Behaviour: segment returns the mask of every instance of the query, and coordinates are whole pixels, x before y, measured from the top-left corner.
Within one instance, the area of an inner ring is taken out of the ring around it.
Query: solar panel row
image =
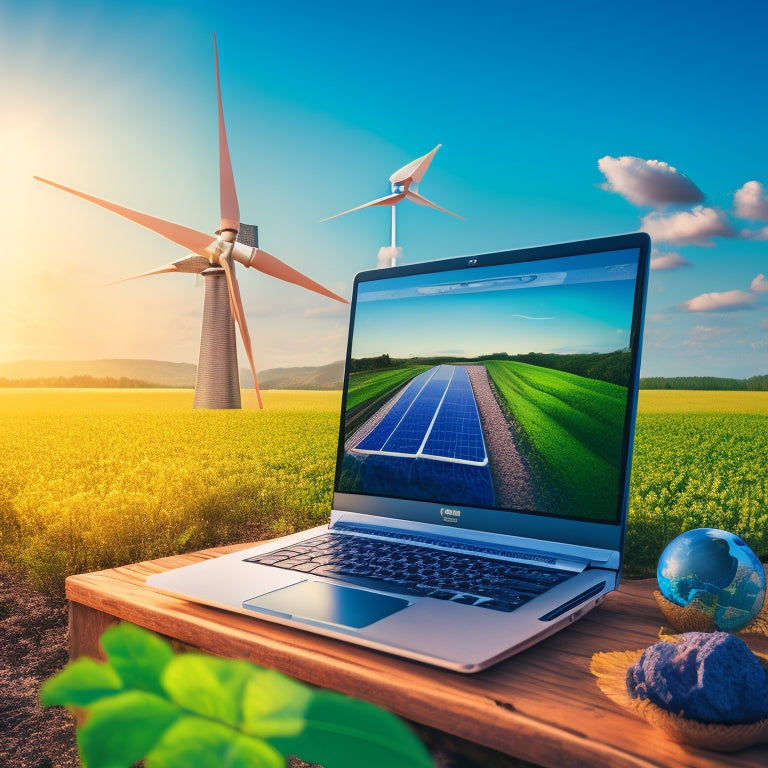
[[[487,460],[479,415],[474,395],[466,369],[462,367],[455,369],[454,375],[431,429],[422,451],[422,455],[457,459],[484,464]]]
[[[434,373],[435,369],[431,369],[414,378],[373,431],[357,445],[357,449],[368,451],[380,451],[389,437],[401,421],[425,384],[429,381]]]
[[[419,457],[481,465],[488,464],[477,406],[466,369],[460,366],[440,365],[415,377],[382,420],[355,448],[357,452]]]
[[[494,493],[489,466],[483,466],[452,462],[431,460],[414,457],[401,457],[384,454],[364,454],[360,469],[361,487],[369,494],[427,500],[450,499],[451,504],[489,507],[494,505]]]

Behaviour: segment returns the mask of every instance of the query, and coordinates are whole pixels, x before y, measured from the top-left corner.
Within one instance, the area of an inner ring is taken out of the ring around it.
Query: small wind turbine
[[[235,336],[233,317],[237,321],[252,373],[259,406],[263,407],[239,285],[235,275],[235,262],[344,303],[348,301],[258,247],[256,227],[241,222],[225,127],[221,93],[217,46],[214,34],[218,112],[220,187],[220,227],[216,232],[216,237],[109,202],[39,177],[34,178],[105,208],[149,229],[193,252],[189,256],[126,279],[132,279],[165,272],[197,273],[206,277],[200,352],[195,391],[194,408],[241,408]]]
[[[420,205],[433,208],[459,219],[464,218],[441,207],[429,200],[418,192],[418,186],[441,145],[439,144],[428,153],[414,160],[393,173],[389,178],[391,189],[390,194],[321,220],[323,222],[365,208],[375,206],[391,206],[391,266],[395,266],[397,257],[396,234],[396,205],[405,198]]]

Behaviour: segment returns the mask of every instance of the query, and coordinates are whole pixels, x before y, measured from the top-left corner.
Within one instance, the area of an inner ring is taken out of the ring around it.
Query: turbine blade
[[[320,220],[320,223],[336,218],[361,209],[373,206],[394,205],[403,199],[404,195],[401,193],[393,193],[386,196],[366,203],[338,214]]]
[[[190,254],[190,255],[182,259],[173,262],[179,272],[194,274],[198,274],[211,266],[211,264],[208,258],[199,256],[195,254]]]
[[[228,229],[239,230],[240,222],[240,216],[236,190],[227,139],[221,93],[219,64],[216,37],[214,32],[214,43],[218,113],[219,153],[220,189],[221,230]]]
[[[263,408],[255,365],[253,357],[250,335],[248,329],[238,283],[234,271],[234,267],[231,260],[231,255],[227,254],[221,256],[220,263],[225,272],[227,282],[231,308],[240,330],[241,337],[246,351],[253,377],[259,408]]]
[[[410,190],[405,191],[405,197],[413,202],[424,206],[433,208],[459,219],[464,220],[464,217],[447,210],[437,205],[418,193]]]
[[[253,253],[247,266],[252,267],[263,273],[284,281],[292,283],[304,288],[346,304],[350,303],[345,299],[321,285],[262,249],[254,249]]]
[[[390,176],[389,181],[392,183],[404,183],[410,179],[418,184],[426,172],[434,156],[441,146],[441,144],[439,144],[428,153],[420,157],[398,170]]]
[[[132,276],[109,282],[107,285],[112,285],[143,277],[157,274],[175,272],[184,273],[199,274],[210,266],[210,262],[206,258],[193,254],[187,257]]]
[[[113,285],[132,280],[156,274],[175,272],[179,272],[180,271],[175,264],[167,264],[151,270],[107,283],[106,285]]]
[[[34,175],[35,179],[84,199],[134,222],[199,255],[207,258],[207,248],[216,243],[216,239],[208,235],[184,226],[133,210],[117,204],[109,202],[40,177]]]

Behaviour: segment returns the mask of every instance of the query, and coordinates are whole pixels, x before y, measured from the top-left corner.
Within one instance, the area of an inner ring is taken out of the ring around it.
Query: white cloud
[[[402,246],[382,246],[378,253],[378,267],[381,268],[390,267],[401,262]]]
[[[658,254],[652,257],[650,264],[650,270],[670,270],[679,268],[692,266],[692,263],[676,252]]]
[[[760,327],[761,329],[768,330],[768,319],[765,319],[761,322]]]
[[[696,341],[702,341],[722,336],[724,334],[729,332],[727,329],[698,325],[691,329],[689,336],[692,339]]]
[[[710,239],[715,236],[726,237],[736,237],[738,233],[733,229],[724,213],[719,208],[697,206],[691,211],[682,211],[666,216],[657,212],[653,212],[644,217],[641,222],[641,229],[647,232],[654,241],[661,242],[707,246],[713,245]]]
[[[765,277],[765,275],[761,273],[754,278],[751,282],[750,286],[752,291],[756,293],[768,293],[768,281]]]
[[[691,329],[687,338],[683,339],[681,345],[690,349],[702,349],[706,348],[710,349],[721,345],[725,342],[732,343],[734,335],[740,333],[739,329],[730,329],[704,326],[698,325]]]
[[[617,157],[606,156],[597,160],[599,168],[608,181],[602,185],[603,189],[619,194],[635,205],[663,206],[673,204],[687,204],[704,202],[704,195],[690,179],[665,162],[656,160],[646,160],[630,156]]]
[[[752,180],[745,183],[734,195],[735,213],[739,218],[753,220],[768,221],[768,196],[764,187],[760,182]]]
[[[711,327],[699,325],[691,329],[687,337],[681,341],[681,347],[689,352],[702,351],[709,351],[726,348],[733,349],[745,343],[743,338],[744,328],[731,328]]]
[[[743,239],[759,241],[768,240],[768,227],[763,227],[765,228],[755,230],[751,230],[747,229],[742,230],[741,235]]]
[[[686,301],[679,307],[685,311],[706,312],[719,312],[732,311],[751,306],[755,299],[753,294],[738,289],[729,291],[706,293]]]

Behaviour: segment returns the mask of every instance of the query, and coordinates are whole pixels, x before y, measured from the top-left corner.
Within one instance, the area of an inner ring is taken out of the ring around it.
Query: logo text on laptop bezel
[[[461,510],[449,508],[441,507],[440,510],[440,515],[443,521],[443,522],[456,524],[461,514]]]

